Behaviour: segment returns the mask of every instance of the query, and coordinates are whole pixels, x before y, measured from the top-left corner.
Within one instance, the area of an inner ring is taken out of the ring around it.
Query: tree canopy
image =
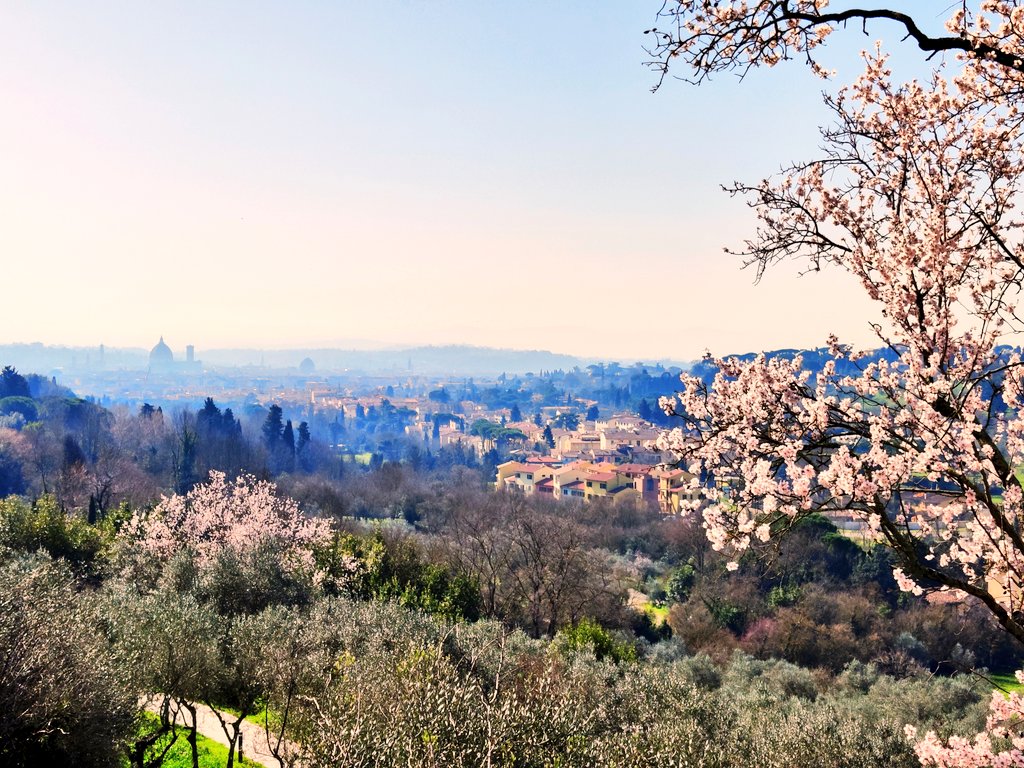
[[[824,77],[815,50],[847,22],[893,21],[925,52],[952,52],[924,81],[896,82],[882,47],[866,53],[861,77],[825,97],[835,122],[823,129],[820,156],[792,164],[775,177],[728,188],[747,199],[761,223],[755,235],[735,251],[760,274],[782,259],[798,259],[810,270],[833,268],[850,273],[878,309],[871,323],[887,358],[869,357],[833,336],[826,341],[832,358],[816,376],[801,368],[800,359],[713,359],[717,372],[712,382],[686,375],[678,397],[662,399],[663,407],[684,417],[684,424],[663,441],[697,472],[711,472],[719,482],[706,489],[705,524],[714,546],[739,554],[815,513],[850,515],[895,553],[894,575],[903,590],[948,591],[982,602],[1011,636],[1024,643],[1024,488],[1016,471],[1024,464],[1024,371],[1019,350],[1007,346],[1021,329],[1018,310],[1024,267],[1020,189],[1024,166],[1022,94],[1024,90],[1024,9],[1015,1],[954,5],[942,36],[927,35],[910,15],[893,10],[827,9],[824,0],[771,0],[729,4],[690,0],[671,4],[662,14],[672,20],[671,30],[656,30],[655,66],[664,77],[678,60],[689,67],[682,76],[700,84],[716,73],[773,65],[798,55]],[[922,741],[918,754],[929,765],[961,764],[968,750],[980,766],[994,754],[987,738],[943,748],[935,739]],[[1024,758],[1024,741],[1013,740],[1012,760]],[[1024,714],[1021,700],[1011,700],[1010,710]],[[1007,735],[993,724],[988,735]]]

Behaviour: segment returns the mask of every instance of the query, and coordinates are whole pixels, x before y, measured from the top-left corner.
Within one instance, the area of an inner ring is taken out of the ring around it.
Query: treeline
[[[208,398],[198,411],[183,409],[171,414],[145,403],[136,412],[122,406],[109,410],[37,376],[22,376],[8,366],[0,376],[0,496],[24,495],[32,499],[51,494],[63,510],[88,510],[91,519],[100,518],[119,506],[142,507],[168,492],[184,493],[216,469],[234,476],[246,472],[269,477],[291,472],[343,472],[342,460],[311,439],[307,424],[283,420],[281,408],[275,405],[239,416]]]

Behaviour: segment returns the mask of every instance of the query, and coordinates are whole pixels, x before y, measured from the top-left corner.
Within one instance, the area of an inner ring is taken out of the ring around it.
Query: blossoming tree
[[[190,731],[189,739],[196,762],[196,701],[205,701],[217,716],[229,746],[228,765],[232,765],[244,718],[254,712],[262,690],[253,678],[255,666],[264,655],[260,645],[264,609],[270,604],[293,600],[303,587],[324,576],[317,570],[313,550],[331,540],[330,521],[305,515],[295,500],[278,494],[275,484],[244,475],[230,482],[223,472],[211,472],[209,480],[185,493],[163,498],[152,510],[137,512],[118,535],[127,550],[145,553],[144,559],[164,570],[179,557],[188,561],[192,594],[185,596],[155,593],[144,597],[125,596],[126,605],[115,612],[128,628],[121,643],[127,656],[159,660],[139,665],[146,671],[144,694],[161,691],[160,727],[138,744],[140,762],[146,749],[177,726],[179,716]],[[237,711],[228,717],[213,706],[223,690],[230,690]]]
[[[229,482],[224,473],[214,471],[207,482],[198,485],[186,494],[166,497],[151,511],[137,513],[126,526],[123,535],[157,558],[165,560],[182,551],[187,551],[202,568],[226,554],[243,556],[259,547],[268,545],[291,567],[313,571],[313,548],[331,537],[329,521],[306,516],[293,499],[279,495],[274,484],[247,475]]]
[[[662,400],[663,407],[682,416],[684,425],[662,439],[685,462],[713,473],[717,487],[705,489],[704,524],[715,547],[740,554],[756,540],[768,540],[812,512],[853,514],[896,554],[898,584],[909,591],[948,590],[982,602],[1009,634],[1024,643],[1024,493],[1018,472],[1024,464],[1024,368],[1015,348],[1024,260],[1020,199],[1024,89],[1024,10],[1017,2],[984,1],[975,12],[957,3],[942,35],[927,35],[908,14],[890,10],[830,10],[826,0],[766,0],[736,3],[684,0],[665,7],[671,30],[656,30],[655,64],[664,78],[677,58],[690,65],[691,79],[699,83],[715,72],[773,64],[800,55],[822,76],[815,50],[843,23],[888,20],[926,52],[951,52],[925,82],[895,83],[881,48],[864,54],[865,73],[827,100],[836,123],[823,131],[823,155],[754,185],[735,184],[731,192],[747,196],[762,225],[740,252],[759,273],[782,258],[802,258],[810,270],[832,265],[853,275],[879,309],[873,326],[884,354],[858,352],[833,337],[827,339],[832,358],[819,373],[802,370],[801,361],[718,359],[713,382],[685,376],[679,396]],[[1024,716],[1021,699],[997,697],[989,733],[944,747],[930,735],[917,748],[923,763],[937,765],[1023,764],[1023,741],[996,758],[989,735],[1003,735],[1007,718]]]

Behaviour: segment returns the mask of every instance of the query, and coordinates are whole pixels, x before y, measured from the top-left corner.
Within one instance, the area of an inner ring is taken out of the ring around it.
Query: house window
[[[607,483],[603,482],[600,485],[601,489],[606,489],[607,487]]]

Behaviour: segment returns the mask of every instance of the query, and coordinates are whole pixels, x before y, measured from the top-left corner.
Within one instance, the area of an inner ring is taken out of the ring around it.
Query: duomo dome
[[[153,347],[150,353],[149,358],[150,367],[154,369],[163,368],[168,368],[173,365],[173,354],[170,348],[165,344],[162,335],[158,343]]]

